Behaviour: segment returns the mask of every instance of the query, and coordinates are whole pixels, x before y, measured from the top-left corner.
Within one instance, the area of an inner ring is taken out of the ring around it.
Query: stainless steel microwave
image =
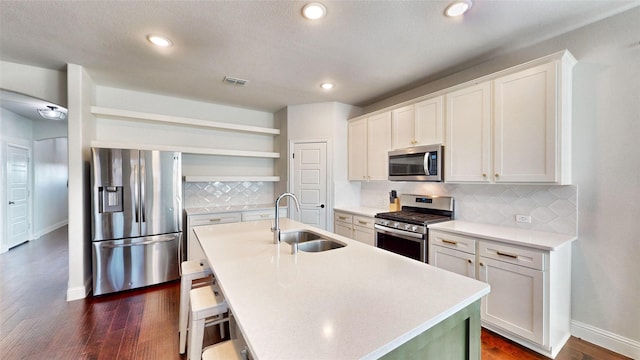
[[[443,171],[443,165],[444,149],[443,145],[428,145],[390,151],[388,154],[388,164],[389,174],[388,179],[391,181],[423,181],[440,182],[444,180]]]

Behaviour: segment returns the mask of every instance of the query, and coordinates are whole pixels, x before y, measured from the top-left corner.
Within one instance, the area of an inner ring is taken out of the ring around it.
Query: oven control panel
[[[427,232],[427,228],[424,226],[395,221],[391,220],[379,219],[375,219],[375,224],[385,227],[395,229],[401,230],[409,232],[424,234]]]

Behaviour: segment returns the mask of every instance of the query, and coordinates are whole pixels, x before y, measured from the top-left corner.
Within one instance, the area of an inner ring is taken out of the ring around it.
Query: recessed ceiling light
[[[445,15],[449,17],[454,17],[462,15],[466,12],[471,8],[472,4],[471,0],[456,0],[448,6],[445,10]]]
[[[314,3],[310,3],[305,5],[302,9],[302,13],[305,18],[312,20],[316,20],[322,18],[326,15],[326,8],[323,4],[315,2]]]
[[[329,82],[326,82],[321,84],[321,88],[325,90],[329,90],[333,88],[334,88],[335,85],[334,84]]]
[[[147,40],[153,44],[160,47],[169,47],[173,45],[172,41],[169,39],[165,37],[157,35],[155,35],[149,34],[151,35],[147,35]]]

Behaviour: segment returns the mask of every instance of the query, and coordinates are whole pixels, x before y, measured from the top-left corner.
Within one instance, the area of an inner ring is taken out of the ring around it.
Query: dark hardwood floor
[[[177,326],[179,297],[179,282],[174,282],[132,291],[69,302],[65,301],[68,275],[67,227],[63,227],[37,240],[19,246],[0,256],[0,359],[187,359],[184,355],[179,355]],[[547,359],[489,331],[482,330],[482,358],[486,360],[503,359]],[[629,359],[576,338],[572,337],[556,359],[565,360]],[[221,338],[216,327],[210,327],[205,335],[209,344]]]

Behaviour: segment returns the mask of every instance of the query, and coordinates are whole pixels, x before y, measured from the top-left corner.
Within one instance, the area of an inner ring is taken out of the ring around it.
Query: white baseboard
[[[86,278],[84,286],[69,288],[67,290],[67,301],[71,301],[83,299],[87,297],[92,288],[92,279],[91,277],[87,279]]]
[[[68,220],[66,219],[62,221],[47,227],[47,228],[40,230],[37,232],[32,234],[32,240],[35,240],[48,233],[58,229],[68,224]]]
[[[599,328],[578,321],[572,320],[571,323],[571,334],[576,337],[605,348],[633,359],[640,359],[640,342],[630,339],[621,336]]]

